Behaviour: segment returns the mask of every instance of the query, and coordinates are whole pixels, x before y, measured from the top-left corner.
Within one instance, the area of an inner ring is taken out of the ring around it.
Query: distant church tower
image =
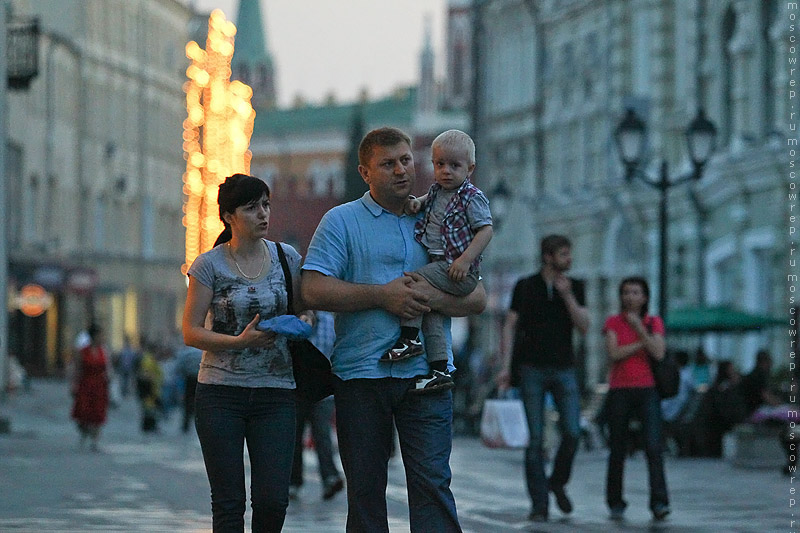
[[[267,49],[260,5],[260,0],[240,0],[236,22],[237,32],[235,38],[235,49],[231,64],[232,75],[231,79],[239,80],[253,88],[253,96],[251,101],[254,108],[259,109],[274,107],[276,102],[274,71],[272,58]]]
[[[431,26],[431,19],[429,15],[424,19],[424,42],[423,49],[420,55],[420,80],[417,98],[417,111],[421,113],[435,113],[438,107],[435,74],[435,59],[432,45]]]
[[[472,0],[447,0],[447,26],[446,47],[447,69],[445,98],[446,106],[452,109],[466,109],[471,99],[472,69]]]

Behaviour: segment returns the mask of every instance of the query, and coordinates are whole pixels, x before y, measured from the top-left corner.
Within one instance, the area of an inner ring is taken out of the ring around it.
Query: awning
[[[788,325],[788,318],[780,318],[764,315],[748,313],[731,307],[723,306],[715,307],[689,307],[667,311],[666,330],[673,332],[735,332],[756,331],[764,328]]]

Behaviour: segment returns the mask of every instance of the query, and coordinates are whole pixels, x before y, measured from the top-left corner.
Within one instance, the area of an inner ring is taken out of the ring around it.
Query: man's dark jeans
[[[396,426],[405,470],[408,492],[410,527],[412,532],[448,533],[461,531],[457,516],[454,498],[450,490],[451,472],[449,464],[452,441],[452,394],[450,390],[426,395],[406,395],[415,380],[391,378],[342,380],[335,377],[334,383],[339,449],[347,480],[348,514],[346,532],[389,532],[386,503],[387,472],[393,438],[392,421]]]
[[[580,434],[580,400],[576,374],[574,369],[542,368],[520,365],[520,387],[530,433],[530,442],[525,456],[526,479],[528,491],[532,501],[533,512],[547,515],[549,499],[548,492],[549,486],[562,487],[569,481],[574,458],[577,451]],[[559,426],[561,434],[561,441],[554,462],[552,473],[549,480],[546,476],[543,443],[545,423],[544,411],[545,403],[545,396],[548,391],[552,394],[559,416]]]
[[[609,447],[610,451],[607,475],[606,500],[610,509],[624,509],[626,504],[622,497],[624,466],[625,457],[628,450],[628,428],[631,417],[636,416],[642,424],[648,468],[650,491],[650,510],[656,506],[669,504],[665,475],[664,471],[660,398],[655,388],[621,388],[610,390],[608,394]]]
[[[246,503],[245,474],[243,451],[246,441],[251,467],[251,504],[253,509],[252,532],[278,532],[282,529],[288,504],[288,493],[295,437],[295,390],[268,388],[251,388],[201,384],[196,389],[196,427],[202,450],[211,491],[214,532],[243,532]]]

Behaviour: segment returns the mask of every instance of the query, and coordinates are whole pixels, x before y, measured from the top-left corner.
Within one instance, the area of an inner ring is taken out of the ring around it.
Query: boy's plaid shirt
[[[471,226],[467,216],[467,206],[474,197],[483,194],[479,189],[470,183],[469,178],[465,180],[447,204],[441,228],[442,237],[444,241],[445,258],[450,264],[465,251],[473,239],[475,232]],[[421,244],[423,234],[427,225],[435,198],[442,186],[435,182],[429,189],[423,218],[418,221],[415,227],[415,237]],[[477,271],[483,255],[479,255],[472,264],[470,270]]]

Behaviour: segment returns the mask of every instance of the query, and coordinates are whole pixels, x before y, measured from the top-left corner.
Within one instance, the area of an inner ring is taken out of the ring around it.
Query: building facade
[[[538,241],[546,234],[561,233],[573,239],[573,275],[585,279],[593,326],[585,339],[584,373],[589,384],[605,381],[606,364],[601,329],[605,317],[618,311],[617,285],[623,277],[636,274],[650,279],[653,303],[658,300],[659,194],[641,183],[625,181],[613,134],[626,108],[634,108],[648,125],[648,172],[655,177],[660,163],[665,160],[673,178],[691,171],[683,131],[701,107],[718,128],[717,147],[700,181],[669,190],[668,307],[730,304],[747,311],[776,316],[786,316],[786,279],[790,273],[786,166],[788,59],[788,21],[784,4],[772,0],[750,1],[560,0],[492,0],[475,2],[477,96],[474,115],[480,166],[489,170],[490,191],[502,181],[512,192],[509,211],[494,237],[485,263],[490,296],[488,344],[494,349],[498,345],[500,325],[516,278],[539,269]],[[769,348],[778,360],[786,356],[787,332],[779,329],[739,335],[708,335],[690,338],[671,336],[668,344],[693,349],[702,343],[713,358],[734,360],[743,372],[751,369],[757,348]]]
[[[184,235],[181,223],[183,160],[181,146],[181,125],[185,117],[185,98],[181,88],[187,63],[183,53],[191,10],[179,0],[12,0],[12,16],[39,18],[41,31],[39,44],[40,73],[26,92],[9,92],[7,196],[10,301],[27,284],[38,284],[49,292],[53,302],[41,316],[28,317],[12,305],[10,311],[10,349],[32,374],[56,374],[67,362],[76,334],[94,320],[103,327],[110,349],[120,348],[124,336],[162,340],[174,332],[185,293],[185,282],[180,273]]]
[[[436,135],[449,128],[468,129],[468,116],[463,104],[469,100],[469,10],[464,0],[449,0],[448,8],[447,72],[436,71],[429,21],[425,21],[426,30],[419,57],[420,83],[415,87],[399,87],[391,94],[376,98],[368,97],[365,90],[359,102],[338,103],[332,98],[320,105],[310,105],[298,100],[292,108],[279,109],[255,99],[256,115],[251,144],[252,157],[251,173],[265,180],[271,186],[273,202],[270,237],[293,244],[304,254],[319,220],[332,207],[360,196],[367,188],[357,171],[356,147],[364,133],[378,127],[395,126],[412,136],[417,175],[415,194],[423,194],[433,181],[430,145]],[[268,56],[264,29],[257,23],[261,18],[247,16],[248,23],[238,25],[237,42],[260,43],[237,49],[241,61]],[[446,81],[455,71],[460,77],[459,83],[449,86]],[[251,2],[243,0],[239,9],[252,9]],[[458,54],[458,60],[449,59]]]

